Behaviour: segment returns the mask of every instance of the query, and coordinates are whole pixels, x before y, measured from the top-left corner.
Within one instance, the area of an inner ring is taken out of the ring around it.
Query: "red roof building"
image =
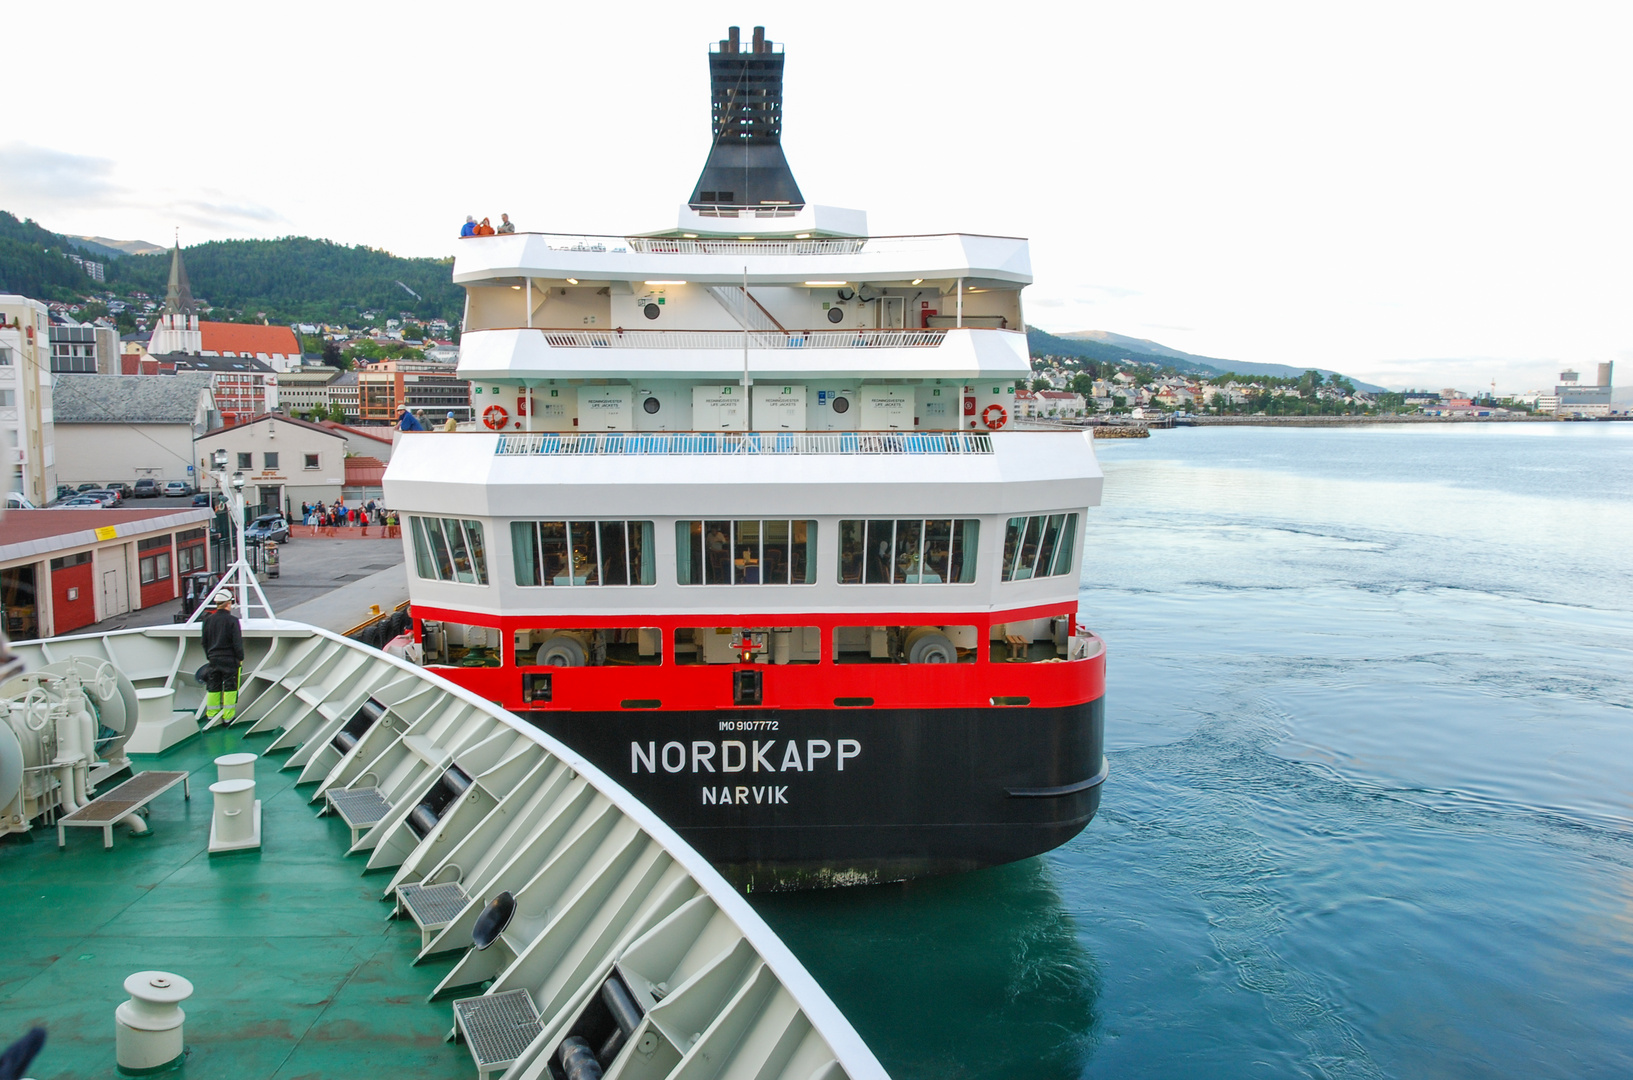
[[[280,371],[299,363],[302,352],[298,338],[290,327],[200,321],[199,326],[202,342],[201,353],[206,356],[245,357],[262,360]]]

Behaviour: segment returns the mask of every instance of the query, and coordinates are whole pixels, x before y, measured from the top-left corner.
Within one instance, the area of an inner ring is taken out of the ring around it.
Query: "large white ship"
[[[710,53],[714,138],[706,166],[674,230],[603,236],[522,233],[461,239],[453,276],[468,291],[459,359],[484,431],[405,435],[385,477],[386,501],[404,515],[414,633],[420,661],[561,739],[617,778],[745,889],[886,880],[979,867],[1034,855],[1071,839],[1095,814],[1107,768],[1103,752],[1104,645],[1077,620],[1086,513],[1100,501],[1101,475],[1087,433],[1015,430],[1015,386],[1030,373],[1020,291],[1032,281],[1026,240],[978,235],[868,236],[865,213],[807,203],[781,150],[783,51],[757,28],[745,43],[735,27]]]

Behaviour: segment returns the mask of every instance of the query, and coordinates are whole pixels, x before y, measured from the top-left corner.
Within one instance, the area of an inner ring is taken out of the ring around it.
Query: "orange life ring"
[[[982,411],[981,418],[984,425],[991,430],[1001,429],[1007,422],[1007,413],[1002,405],[994,403],[988,406]]]
[[[483,422],[490,430],[500,430],[504,428],[508,420],[508,414],[503,406],[495,404],[488,407],[483,414]]]

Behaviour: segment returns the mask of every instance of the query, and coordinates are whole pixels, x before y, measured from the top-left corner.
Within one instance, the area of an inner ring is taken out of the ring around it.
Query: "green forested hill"
[[[213,306],[216,319],[264,312],[271,323],[334,321],[355,323],[363,310],[391,315],[407,310],[422,320],[441,317],[456,323],[462,311],[463,291],[451,283],[451,260],[401,258],[380,250],[300,237],[212,242],[182,249],[193,293]],[[145,293],[162,298],[168,277],[169,255],[131,255],[105,259],[106,285],[98,285],[64,255],[79,244],[0,210],[0,289],[41,299],[70,301],[84,295]]]
[[[251,314],[265,312],[270,322],[325,321],[356,322],[359,311],[412,312],[421,320],[440,316],[454,322],[460,317],[464,291],[451,283],[451,260],[407,259],[362,246],[348,247],[325,240],[288,237],[274,240],[217,241],[182,249],[193,293],[213,306]],[[164,294],[169,268],[169,255],[126,256],[107,264],[108,288],[119,293],[138,290],[157,296]]]
[[[31,220],[22,220],[0,210],[0,292],[16,293],[39,299],[58,299],[59,295],[96,286],[80,267],[67,259],[64,252],[71,249],[66,239],[44,229]]]
[[[1123,360],[1152,365],[1158,368],[1171,367],[1178,371],[1210,377],[1222,373],[1226,369],[1191,360],[1133,351],[1121,346],[1094,341],[1062,338],[1030,326],[1027,331],[1029,350],[1033,357],[1048,355],[1063,357],[1073,357],[1114,364]]]

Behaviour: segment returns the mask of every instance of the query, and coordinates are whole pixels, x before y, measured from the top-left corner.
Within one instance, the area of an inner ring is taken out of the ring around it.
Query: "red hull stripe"
[[[987,649],[977,649],[975,664],[833,664],[831,658],[833,627],[855,625],[975,625],[984,642],[992,624],[1075,613],[1073,608],[1054,605],[994,613],[912,613],[731,615],[569,616],[496,616],[416,605],[411,609],[415,620],[428,619],[500,628],[506,666],[494,668],[435,667],[436,672],[511,710],[590,711],[619,710],[626,701],[647,709],[678,710],[834,709],[837,699],[868,699],[873,708],[952,708],[991,707],[998,702],[1051,708],[1086,703],[1104,695],[1105,650],[1086,660],[1027,663],[990,663]],[[821,626],[824,661],[817,664],[751,665],[764,673],[764,702],[757,706],[732,706],[732,672],[744,664],[675,665],[672,653],[674,629],[714,625]],[[519,629],[626,627],[662,627],[665,644],[662,665],[565,668],[515,667],[512,633]],[[552,674],[551,701],[546,706],[522,703],[522,672],[548,671]]]

